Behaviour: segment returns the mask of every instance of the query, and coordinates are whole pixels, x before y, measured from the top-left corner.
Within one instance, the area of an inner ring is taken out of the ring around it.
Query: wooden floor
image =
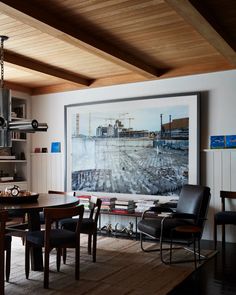
[[[218,246],[219,253],[201,267],[182,283],[172,291],[168,293],[171,295],[211,295],[211,294],[218,295],[236,295],[236,244],[232,243],[227,243],[226,246],[225,251],[222,251],[220,242]],[[203,241],[204,247],[211,248],[214,246],[211,242]]]
[[[74,281],[74,252],[68,250],[68,255],[67,264],[61,266],[61,271],[57,273],[55,260],[56,252],[52,252],[50,263],[49,290],[43,289],[43,272],[30,271],[29,280],[25,280],[24,267],[24,249],[19,238],[17,244],[13,240],[12,251],[12,257],[10,283],[5,284],[6,295],[26,295],[30,294],[47,295],[61,294],[94,295],[109,294],[116,295],[151,295],[156,294],[161,295],[165,295],[186,278],[194,271],[194,264],[190,263],[166,265],[160,261],[159,252],[143,253],[140,248],[140,242],[135,240],[104,237],[98,236],[98,243],[97,262],[93,263],[91,257],[87,253],[86,245],[87,243],[87,238],[82,240],[81,255],[81,277],[79,281]],[[192,258],[192,253],[185,250],[175,250],[173,259]],[[157,246],[156,243],[144,243],[149,249]],[[206,254],[212,254],[212,251],[202,251]]]
[[[98,254],[96,263],[92,263],[91,257],[87,255],[86,248],[86,240],[83,241],[81,260],[81,277],[80,281],[74,281],[74,275],[73,255],[69,254],[67,266],[62,265],[60,273],[56,272],[55,257],[55,252],[52,256],[50,270],[50,290],[43,289],[43,276],[42,272],[30,272],[30,280],[25,280],[24,269],[24,249],[19,238],[17,245],[13,245],[12,250],[12,258],[10,283],[6,283],[6,295],[26,295],[31,294],[46,295],[61,295],[65,294],[90,295],[110,294],[115,295],[185,295],[189,294],[194,295],[231,295],[236,294],[236,244],[231,243],[227,243],[225,251],[222,252],[220,242],[218,246],[219,253],[209,260],[195,271],[193,264],[181,264],[169,266],[161,263],[157,252],[145,253],[141,251],[139,241],[134,241],[127,239],[105,238],[100,236],[98,239]],[[213,249],[213,242],[202,241],[202,249]],[[153,247],[152,242],[149,247]]]

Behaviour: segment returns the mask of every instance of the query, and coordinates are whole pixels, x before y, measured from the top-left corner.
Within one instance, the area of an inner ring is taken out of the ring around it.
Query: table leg
[[[40,247],[33,247],[31,253],[31,269],[35,271],[43,271],[43,263],[42,248]],[[32,231],[40,230],[40,221],[39,212],[33,211],[35,212],[32,212],[28,213],[28,216],[29,230]]]

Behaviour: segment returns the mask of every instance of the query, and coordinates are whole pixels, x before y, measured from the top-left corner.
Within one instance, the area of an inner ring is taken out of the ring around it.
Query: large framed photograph
[[[195,184],[199,183],[199,93],[194,93],[142,97],[91,102],[65,106],[66,138],[66,191],[73,190],[86,192],[107,193],[112,195],[123,194],[128,194],[149,196],[158,195],[167,196],[178,195],[183,185],[187,183]]]

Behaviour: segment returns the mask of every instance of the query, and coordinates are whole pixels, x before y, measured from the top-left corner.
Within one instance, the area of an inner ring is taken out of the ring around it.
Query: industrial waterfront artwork
[[[182,186],[189,182],[189,104],[171,104],[151,105],[141,102],[125,103],[121,106],[117,103],[107,109],[106,107],[94,108],[96,107],[79,108],[71,114],[70,121],[71,131],[70,135],[71,151],[71,186],[72,190],[95,192],[120,193],[150,195],[178,195]]]

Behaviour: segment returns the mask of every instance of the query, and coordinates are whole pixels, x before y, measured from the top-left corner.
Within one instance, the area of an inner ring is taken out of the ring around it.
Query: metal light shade
[[[1,35],[0,38],[0,59],[1,77],[0,84],[1,82],[0,93],[0,147],[11,147],[12,142],[11,139],[11,131],[30,133],[40,131],[47,131],[48,127],[46,123],[40,123],[36,120],[27,120],[15,121],[11,122],[11,99],[10,90],[4,87],[4,65],[3,67],[4,61],[4,54],[3,45],[4,41],[8,40],[8,37]]]
[[[39,124],[37,120],[27,120],[15,121],[11,121],[11,99],[10,90],[5,88],[0,88],[0,147],[10,147],[12,146],[11,135],[11,131],[20,132],[31,133],[38,132],[47,131],[48,127],[49,126],[45,123],[40,123]]]
[[[0,124],[2,125],[0,128],[0,147],[11,147],[11,134],[8,130],[7,122],[11,121],[10,120],[11,108],[11,103],[10,90],[5,88],[0,88],[0,117],[4,119],[0,120]]]

